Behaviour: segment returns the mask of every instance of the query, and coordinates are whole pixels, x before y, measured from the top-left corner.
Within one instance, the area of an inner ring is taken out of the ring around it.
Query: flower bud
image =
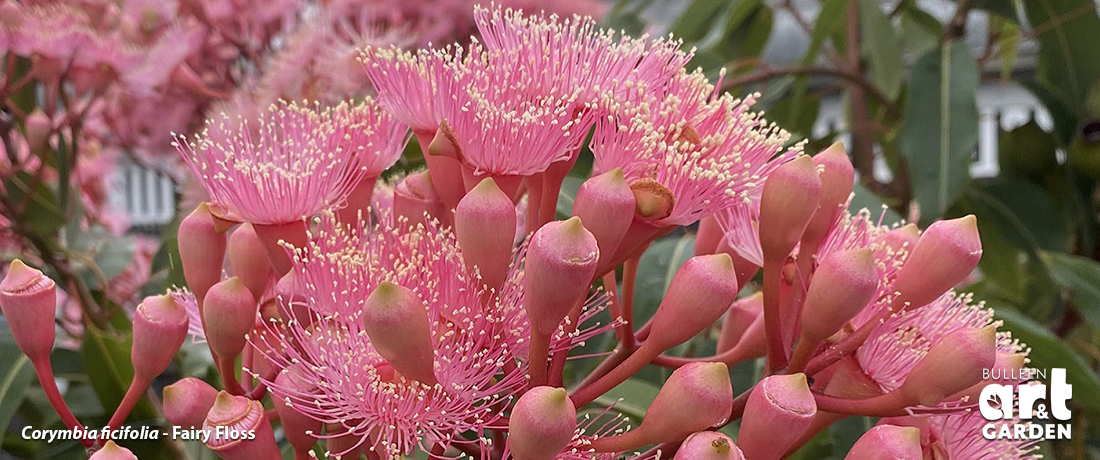
[[[923,456],[921,445],[921,437],[920,430],[914,427],[889,425],[878,425],[865,432],[853,446],[844,460],[921,460]]]
[[[726,254],[709,255],[692,257],[676,272],[659,307],[652,320],[652,331],[645,344],[651,344],[664,350],[683,343],[708,326],[714,323],[729,308],[736,298],[738,288],[731,258]]]
[[[599,258],[598,244],[595,238],[582,224],[580,218],[574,217],[567,220],[547,223],[534,233],[527,251],[524,280],[526,287],[525,306],[534,330],[546,335],[552,334],[571,309],[584,300],[588,292]]]
[[[149,381],[164,371],[168,366],[183,343],[188,333],[189,321],[186,310],[170,295],[146,297],[136,309],[133,321],[131,358],[135,374]]]
[[[909,255],[897,276],[893,287],[899,294],[897,301],[908,308],[918,308],[931,302],[947,291],[965,280],[977,266],[982,254],[982,249],[975,216],[969,215],[961,218],[935,222],[926,229]]]
[[[765,263],[775,260],[780,262],[790,254],[798,243],[818,206],[822,184],[812,160],[808,157],[801,156],[776,168],[765,181],[761,197],[759,231]]]
[[[697,431],[702,431],[725,422],[731,413],[733,395],[727,365],[719,362],[692,362],[673,371],[646,412],[641,425],[636,429],[617,436],[595,439],[590,446],[597,452],[621,452],[634,449],[647,444],[678,441]]]
[[[202,314],[205,326],[206,337],[210,350],[220,359],[232,362],[241,353],[246,343],[246,335],[253,329],[258,309],[257,302],[243,282],[238,277],[231,277],[213,286],[208,293]]]
[[[603,266],[613,256],[628,230],[634,217],[636,205],[634,193],[625,180],[621,168],[617,168],[586,180],[581,186],[576,195],[573,206],[573,215],[579,217],[596,239],[600,253],[599,265]]]
[[[252,225],[246,222],[238,227],[230,236],[228,240],[228,252],[229,264],[234,276],[237,276],[253,295],[255,299],[262,299],[268,284],[275,275],[263,244],[259,239]]]
[[[437,381],[434,371],[434,348],[427,311],[423,301],[412,290],[389,282],[383,282],[377,286],[364,302],[363,321],[365,330],[377,352],[398,372],[407,377],[428,385],[435,385]]]
[[[0,306],[15,341],[21,351],[32,360],[48,360],[56,335],[54,322],[56,307],[56,287],[54,281],[47,277],[40,271],[25,265],[20,259],[15,259],[10,264],[6,275],[0,285]]]
[[[226,248],[226,236],[221,232],[217,231],[215,221],[206,203],[202,203],[190,214],[181,221],[178,233],[183,238],[178,238],[178,247],[185,280],[201,306],[203,305],[207,291],[221,279],[223,261]]]
[[[97,451],[89,457],[89,460],[138,460],[138,458],[128,449],[118,446],[114,441],[108,440],[101,449]]]
[[[204,381],[191,377],[187,377],[165,387],[163,391],[163,405],[165,417],[174,425],[186,429],[201,428],[205,419],[217,396],[218,391]]]
[[[630,187],[635,199],[635,213],[638,218],[644,221],[653,222],[670,216],[675,206],[675,195],[666,187],[655,180],[646,178],[632,183]]]
[[[813,157],[812,161],[816,168],[823,169],[820,173],[821,189],[817,208],[802,237],[802,241],[816,247],[832,227],[839,212],[844,209],[852,190],[854,182],[854,170],[842,143],[836,142],[824,151]]]
[[[717,353],[721,353],[731,348],[739,342],[754,322],[761,317],[763,307],[762,296],[759,292],[748,297],[735,301],[730,307],[725,316],[717,344]]]
[[[818,343],[829,337],[838,331],[871,301],[877,289],[878,276],[871,249],[864,248],[830,253],[816,270],[811,280],[801,317],[802,333],[803,339]]]
[[[279,419],[287,439],[294,448],[296,452],[303,453],[310,451],[317,441],[317,435],[321,433],[322,423],[305,415],[294,407],[294,403],[289,397],[273,397],[274,408],[279,415]],[[312,386],[300,378],[299,370],[295,367],[303,364],[299,364],[290,367],[276,377],[275,388],[295,388],[299,390],[309,390]]]
[[[27,116],[24,124],[26,140],[31,152],[42,152],[49,148],[49,138],[51,131],[51,122],[49,117],[38,108],[36,108]]]
[[[926,355],[913,368],[903,384],[898,390],[904,394],[907,400],[926,406],[933,406],[940,403],[948,396],[961,391],[981,382],[983,369],[990,369],[996,364],[996,325],[991,325],[981,328],[962,328],[949,333],[933,344]]]
[[[234,396],[222,390],[218,395],[204,422],[203,429],[210,432],[211,436],[206,445],[225,460],[268,460],[282,458],[262,403],[240,396]],[[245,433],[250,431],[252,435]]]
[[[719,252],[720,245],[725,238],[725,232],[722,228],[716,215],[711,215],[700,220],[694,241],[694,256],[713,254]]]
[[[875,242],[879,245],[875,250],[876,259],[884,258],[888,251],[895,253],[903,250],[907,252],[912,251],[919,239],[920,235],[918,227],[914,224],[910,223],[887,232],[878,237]]]
[[[1015,385],[1021,382],[1012,379],[1012,376],[1017,376],[1021,375],[1021,371],[1025,366],[1027,362],[1027,355],[1023,353],[1006,353],[998,351],[996,354],[995,363],[990,372],[994,374],[999,378],[993,379],[986,379],[966,389],[947,398],[948,401],[961,399],[965,398],[966,402],[977,402],[981,392],[984,388],[990,384]]]
[[[742,452],[729,437],[721,433],[713,431],[702,431],[691,435],[682,443],[673,460],[745,460]]]
[[[557,457],[573,438],[576,427],[576,410],[565,389],[542,386],[530,389],[518,399],[509,419],[508,449],[515,460],[552,460]]]
[[[787,375],[773,375],[765,378],[753,389],[746,406],[738,438],[738,442],[746,458],[756,460],[776,460],[782,457],[802,435],[811,424],[817,411],[816,404],[807,384],[806,376],[800,373]]]
[[[263,244],[268,256],[269,260],[277,275],[281,276],[289,272],[292,266],[292,262],[286,248],[281,243],[288,244],[295,248],[304,248],[308,243],[307,229],[304,221],[294,221],[288,223],[268,225],[255,224],[253,227],[259,239]]]
[[[394,193],[394,207],[395,217],[402,217],[407,219],[409,225],[414,226],[418,224],[426,223],[426,215],[441,220],[445,215],[445,207],[441,199],[435,190],[428,172],[425,171],[408,175],[395,186]]]
[[[459,159],[460,155],[459,148],[453,131],[445,119],[440,124],[432,140],[425,151],[425,159],[433,186],[448,210],[455,208],[466,191],[463,179],[462,165]]]
[[[514,203],[496,184],[492,178],[485,178],[470,190],[460,201],[455,210],[455,232],[466,266],[472,270],[476,266],[485,285],[490,288],[499,290],[507,278],[515,238],[516,220],[516,212]]]

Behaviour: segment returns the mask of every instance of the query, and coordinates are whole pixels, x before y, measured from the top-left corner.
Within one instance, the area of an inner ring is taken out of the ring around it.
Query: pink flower
[[[522,302],[522,271],[514,271],[498,297],[486,296],[473,272],[467,270],[453,233],[434,224],[412,228],[394,223],[387,216],[348,228],[329,215],[315,220],[317,229],[307,247],[293,248],[295,288],[307,300],[308,318],[293,318],[291,312],[283,312],[287,321],[268,323],[267,345],[256,344],[258,349],[286,349],[284,356],[266,356],[277,366],[297,373],[296,385],[269,382],[275,394],[306,415],[327,424],[339,424],[364,444],[381,449],[388,455],[411,452],[416,445],[428,450],[432,442],[463,442],[454,436],[469,431],[481,436],[485,428],[497,425],[505,404],[527,384],[525,359],[530,328]],[[375,349],[363,327],[362,303],[384,281],[414,292],[426,304],[434,354],[434,374],[439,383],[431,386],[400,376]],[[551,350],[567,350],[613,325],[593,327],[568,335],[559,330]],[[605,304],[604,296],[595,296],[588,305]],[[589,319],[598,310],[591,307],[581,321]]]
[[[334,108],[321,108],[315,105],[282,102],[269,108],[254,127],[246,120],[231,120],[224,116],[220,122],[209,121],[206,130],[191,143],[179,135],[174,145],[203,183],[213,202],[227,209],[229,213],[254,224],[279,224],[297,221],[333,207],[342,205],[348,194],[364,177],[376,175],[393,163],[401,152],[403,132],[369,100],[356,106],[342,104]]]

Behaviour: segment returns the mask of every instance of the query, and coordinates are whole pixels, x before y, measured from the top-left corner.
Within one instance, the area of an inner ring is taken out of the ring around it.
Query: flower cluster
[[[174,144],[210,197],[180,224],[179,257],[189,289],[146,299],[134,319],[135,394],[165,367],[188,333],[205,339],[222,379],[223,391],[187,378],[165,389],[165,413],[173,424],[221,433],[252,429],[250,440],[213,435],[205,444],[226,460],[266,460],[280,457],[264,400],[269,395],[282,431],[299,459],[311,458],[318,442],[335,458],[401,458],[421,451],[435,458],[593,459],[646,458],[769,460],[783,458],[836,421],[855,414],[882,418],[853,448],[848,458],[1036,459],[1033,445],[1023,441],[975,439],[974,400],[984,385],[983,369],[1020,370],[1029,350],[1000,328],[989,309],[953,289],[973,273],[982,252],[974,216],[936,222],[927,228],[881,225],[868,211],[848,212],[855,173],[842,145],[811,156],[752,108],[755,98],[724,95],[700,72],[683,68],[693,57],[673,39],[630,38],[599,30],[590,18],[525,15],[518,10],[478,8],[474,15],[482,39],[460,46],[409,52],[396,47],[367,47],[358,58],[378,98],[351,102],[279,102],[251,116],[243,111],[208,122],[205,132]],[[20,345],[47,385],[53,324],[42,319],[54,282],[17,261],[0,287],[0,303]],[[641,256],[657,238],[696,223],[695,255],[677,268],[652,319],[638,325],[632,300]],[[613,414],[605,395],[650,364],[674,369],[636,427]],[[578,384],[566,390],[564,372],[586,341],[613,333],[618,346]],[[399,156],[412,132],[424,153],[428,170],[380,182],[379,177]],[[687,358],[669,352],[719,323],[721,331],[715,355]],[[765,376],[748,391],[735,395],[729,369],[763,356]],[[566,210],[559,209],[563,180],[590,151],[594,166]],[[109,425],[116,428],[134,402],[129,396]],[[297,53],[329,45],[290,43]],[[736,427],[737,443],[724,433],[726,427]],[[759,292],[742,297],[745,286],[758,286]],[[76,422],[61,403],[62,420]],[[154,344],[151,333],[172,339]],[[596,319],[606,309],[612,321]]]

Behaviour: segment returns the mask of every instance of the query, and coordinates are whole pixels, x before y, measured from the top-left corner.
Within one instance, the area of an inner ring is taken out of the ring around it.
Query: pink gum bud
[[[295,221],[287,223],[270,225],[255,224],[253,227],[258,237],[263,244],[269,259],[277,274],[281,276],[289,272],[292,266],[292,262],[287,248],[282,245],[287,243],[294,248],[305,248],[308,243],[307,229],[304,221]]]
[[[830,253],[813,274],[802,313],[801,321],[803,338],[819,343],[837,332],[872,300],[878,286],[878,276],[872,250],[864,248]]]
[[[210,289],[202,312],[207,341],[211,351],[220,359],[232,362],[241,353],[246,343],[246,336],[253,328],[258,310],[258,305],[251,293],[239,278],[232,277],[215,285]]]
[[[557,457],[573,438],[576,427],[576,410],[565,389],[543,386],[530,389],[520,397],[510,415],[509,422],[508,450],[516,460],[552,460]]]
[[[6,275],[0,285],[0,306],[15,341],[21,351],[33,361],[40,360],[48,360],[54,344],[55,336],[56,286],[54,282],[40,271],[25,265],[20,259],[15,259],[10,264]]]
[[[820,169],[821,190],[818,202],[818,206],[802,237],[803,244],[809,244],[816,247],[827,234],[835,222],[838,214],[844,209],[852,190],[854,182],[854,169],[842,143],[836,142],[824,151],[813,157],[812,161],[816,168]]]
[[[131,357],[135,374],[149,380],[163,372],[171,362],[187,336],[189,321],[186,311],[171,295],[149,296],[139,304],[134,315],[132,331],[133,336]]]
[[[294,402],[288,398],[273,397],[273,405],[279,415],[279,419],[287,439],[297,452],[304,453],[309,452],[317,442],[317,435],[320,434],[323,426],[321,422],[305,415],[294,407]],[[311,386],[300,378],[299,370],[292,366],[277,376],[275,382],[277,387],[284,388],[296,388],[300,390],[308,390]]]
[[[897,276],[894,286],[899,295],[894,305],[906,305],[902,308],[918,308],[931,302],[966,279],[977,266],[982,254],[982,248],[975,217],[969,215],[961,218],[935,222],[926,229],[909,255]]]
[[[234,396],[222,390],[217,396],[204,422],[203,429],[210,432],[211,436],[206,445],[225,460],[269,460],[282,458],[262,403],[240,396]]]
[[[165,416],[172,424],[186,429],[201,428],[205,419],[219,392],[207,383],[196,378],[187,377],[165,387],[163,391],[163,404]]]
[[[682,443],[672,460],[744,460],[744,456],[739,447],[727,436],[721,433],[713,431],[702,431],[691,435]]]
[[[262,298],[269,283],[275,275],[263,244],[259,239],[252,225],[247,222],[238,227],[230,236],[228,240],[228,252],[229,264],[233,275],[239,277],[256,299]]]
[[[634,449],[649,444],[680,441],[695,432],[702,431],[725,422],[731,413],[733,395],[727,365],[719,362],[693,362],[676,369],[662,387],[647,411],[640,426],[636,429],[617,436],[598,438],[592,442],[591,448],[598,452],[621,452]]]
[[[89,460],[138,460],[138,457],[129,450],[125,448],[118,446],[114,441],[108,440],[102,448],[89,457]]]
[[[454,134],[446,120],[443,120],[426,150],[424,156],[433,186],[444,204],[446,210],[450,210],[456,207],[466,191],[463,177],[462,164],[459,159],[461,155]]]
[[[426,307],[417,294],[407,288],[388,282],[383,282],[377,286],[364,302],[363,317],[364,328],[376,351],[398,372],[407,377],[428,385],[434,385],[438,382],[434,372],[434,349]]]
[[[717,321],[736,299],[738,288],[731,258],[726,254],[709,255],[691,257],[675,274],[660,305],[652,320],[652,331],[645,344],[664,350],[683,343],[705,328]]]
[[[571,309],[585,300],[600,257],[597,240],[583,225],[580,218],[573,217],[567,220],[547,223],[534,233],[526,254],[524,283],[526,287],[525,306],[534,329],[545,335],[552,334]]]
[[[492,178],[485,178],[470,190],[460,201],[455,210],[455,232],[466,266],[472,271],[476,266],[484,284],[489,288],[499,290],[507,277],[511,260],[517,220],[515,206],[510,197],[503,192]]]
[[[996,354],[995,363],[991,370],[998,378],[985,380],[947,398],[947,400],[956,400],[965,398],[967,402],[977,402],[981,392],[987,385],[996,383],[1004,385],[1013,385],[1021,382],[1006,377],[1019,376],[1021,374],[1020,370],[1024,368],[1027,362],[1027,355],[1022,353],[1006,353],[998,351]]]
[[[445,207],[431,182],[429,172],[425,171],[408,175],[395,186],[394,193],[394,207],[395,217],[402,217],[407,219],[409,225],[425,224],[427,218],[435,218],[445,222]]]
[[[694,256],[713,254],[719,252],[720,245],[725,238],[725,233],[714,214],[700,220],[694,241]]]
[[[739,342],[757,319],[761,317],[763,306],[762,295],[758,292],[748,297],[735,301],[728,310],[722,324],[721,332],[717,344],[717,353],[722,353],[730,349]]]
[[[805,155],[777,167],[766,180],[763,189],[761,199],[759,231],[761,246],[766,263],[773,261],[780,263],[790,254],[803,235],[805,230],[818,206],[822,184],[812,160]]]
[[[920,234],[918,227],[914,224],[910,223],[892,230],[878,237],[875,242],[877,246],[875,250],[876,259],[884,259],[887,254],[892,253],[897,253],[903,251],[908,252],[912,251],[914,247],[919,240]]]
[[[848,453],[844,460],[921,460],[923,456],[921,445],[921,434],[919,428],[890,425],[877,425],[861,436]]]
[[[52,129],[50,118],[43,112],[37,108],[26,116],[24,125],[26,140],[31,152],[38,153],[49,149],[49,137]]]
[[[573,215],[579,217],[596,239],[600,252],[599,265],[604,266],[614,254],[629,229],[634,217],[636,205],[634,193],[626,182],[621,168],[617,168],[586,180],[580,187],[573,203]]]
[[[667,187],[652,179],[647,178],[634,182],[630,187],[635,199],[635,213],[638,218],[647,222],[654,222],[670,216],[675,206],[675,196]]]
[[[206,203],[202,203],[190,214],[181,221],[178,233],[178,247],[185,280],[201,306],[208,290],[221,279],[223,262],[227,244],[225,234],[217,230],[215,220]]]
[[[776,460],[782,457],[795,443],[812,423],[817,410],[814,398],[809,389],[805,375],[800,373],[787,375],[773,375],[764,379],[753,389],[746,406],[738,438],[739,445],[747,458],[754,460]]]
[[[899,390],[905,395],[906,400],[926,406],[933,406],[943,401],[948,396],[959,392],[981,382],[983,369],[991,369],[996,363],[996,325],[991,325],[981,328],[962,328],[948,334],[932,345],[928,352],[913,368]]]

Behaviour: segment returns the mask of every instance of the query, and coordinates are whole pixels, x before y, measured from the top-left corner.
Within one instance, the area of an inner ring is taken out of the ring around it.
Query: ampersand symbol
[[[1047,412],[1047,409],[1045,404],[1038,404],[1038,406],[1036,412],[1036,416],[1042,419],[1046,419],[1050,417],[1048,416]]]

